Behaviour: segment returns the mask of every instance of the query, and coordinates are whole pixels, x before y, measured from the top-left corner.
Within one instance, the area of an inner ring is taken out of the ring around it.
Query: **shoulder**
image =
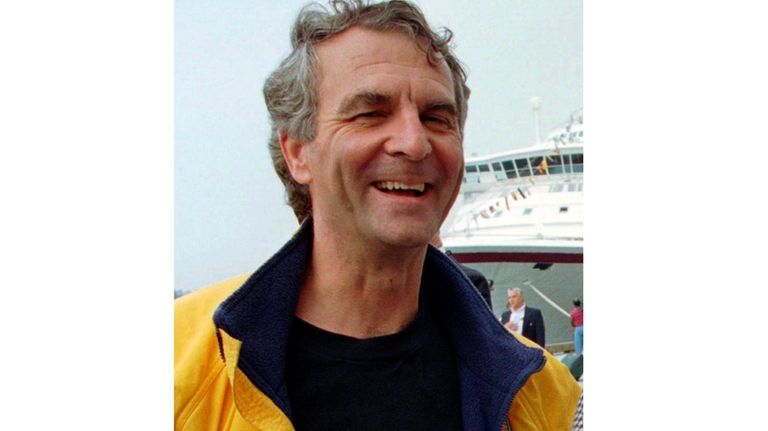
[[[249,274],[244,274],[212,285],[198,290],[174,300],[174,334],[176,350],[187,343],[190,338],[204,329],[210,329],[212,334],[214,327],[212,318],[216,307],[245,282]]]
[[[460,267],[465,273],[472,282],[477,285],[477,284],[488,283],[488,280],[482,272],[473,268],[466,266],[460,264]]]
[[[484,278],[483,274],[479,271],[470,267],[464,265],[459,263],[459,267],[469,276],[482,277]]]
[[[213,378],[223,370],[224,364],[220,358],[215,326],[213,322],[213,314],[218,305],[244,283],[249,274],[245,274],[198,290],[174,300],[174,393],[175,409],[177,416],[198,394],[204,385],[210,383]]]
[[[526,305],[526,314],[529,314],[533,316],[542,316],[541,310],[537,308],[531,307],[530,307]]]
[[[508,417],[513,429],[520,430],[528,429],[545,430],[557,430],[570,429],[582,390],[565,365],[543,348],[546,362],[541,370],[531,375],[515,397],[508,413]],[[513,334],[522,342],[531,347],[539,347],[535,343],[520,336]]]

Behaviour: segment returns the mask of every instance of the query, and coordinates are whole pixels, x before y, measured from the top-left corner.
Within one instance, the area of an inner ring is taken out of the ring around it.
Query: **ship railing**
[[[500,235],[496,229],[492,232],[482,232],[483,228],[470,230],[450,231],[445,235],[445,239],[450,237],[463,238],[473,238],[477,237],[484,238],[500,238],[498,237],[510,238],[516,240],[541,240],[564,241],[583,241],[583,236],[568,236],[554,235],[532,234],[508,234]]]
[[[557,124],[549,129],[550,133],[567,127],[570,125],[579,124],[583,124],[583,108],[574,111],[570,114],[570,118],[567,120]]]

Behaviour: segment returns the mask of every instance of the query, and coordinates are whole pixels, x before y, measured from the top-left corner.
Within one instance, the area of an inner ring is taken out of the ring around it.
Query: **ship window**
[[[559,208],[559,212],[561,213],[565,213],[568,212],[568,207],[566,206],[562,206]]]
[[[492,164],[492,166],[494,171],[502,171],[502,168],[500,163],[496,162]]]
[[[517,165],[518,172],[520,177],[529,176],[531,175],[527,159],[516,159],[515,162],[516,167]]]
[[[553,193],[562,192],[563,190],[563,184],[556,184],[551,187],[550,192]]]
[[[572,157],[572,161],[573,167],[574,172],[583,172],[583,154],[574,154],[570,157]]]
[[[486,164],[482,164],[484,165],[479,165],[479,168],[480,172],[489,172],[490,170],[489,166]]]
[[[568,191],[571,192],[578,191],[578,184],[575,184],[571,183],[573,184],[568,184]]]
[[[556,155],[547,157],[549,170],[549,174],[559,174],[564,173],[564,169],[562,165],[562,159],[560,155]]]
[[[532,208],[525,208],[523,211],[523,215],[527,215],[531,214],[532,210]]]
[[[517,173],[511,160],[504,160],[506,161],[502,161],[502,165],[506,173],[507,178],[515,178],[517,177]]]
[[[467,165],[466,168],[466,172],[469,173],[473,173],[477,172],[477,166],[473,165]]]

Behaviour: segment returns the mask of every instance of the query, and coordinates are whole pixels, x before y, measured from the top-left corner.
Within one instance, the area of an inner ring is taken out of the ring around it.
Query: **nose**
[[[420,116],[416,109],[410,109],[402,111],[393,125],[394,129],[389,139],[385,148],[387,153],[394,156],[401,156],[413,161],[419,161],[425,159],[432,151],[432,146],[430,142],[424,125],[421,120]]]

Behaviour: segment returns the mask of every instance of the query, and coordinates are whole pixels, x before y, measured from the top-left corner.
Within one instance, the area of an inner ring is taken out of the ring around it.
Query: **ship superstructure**
[[[529,147],[485,156],[468,158],[465,162],[465,173],[460,196],[442,230],[443,244],[459,261],[480,270],[494,282],[494,311],[497,316],[506,309],[506,288],[519,287],[524,291],[526,303],[542,309],[547,327],[547,345],[570,342],[570,322],[567,316],[573,297],[582,297],[583,229],[583,114],[576,111],[567,122],[553,129],[546,139]]]

